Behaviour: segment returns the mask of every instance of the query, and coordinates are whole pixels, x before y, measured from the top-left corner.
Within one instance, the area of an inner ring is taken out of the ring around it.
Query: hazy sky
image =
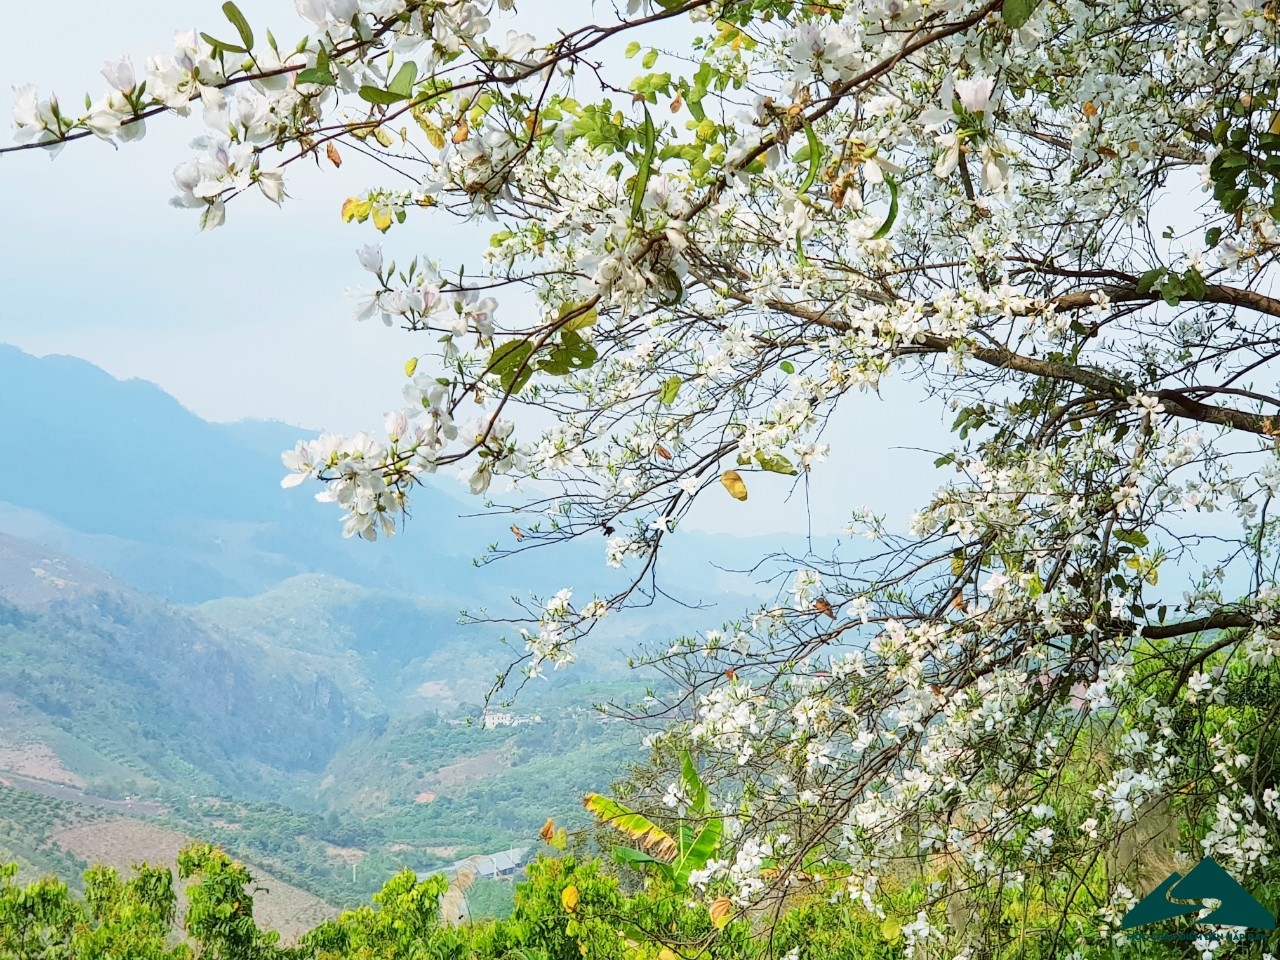
[[[255,194],[231,204],[225,228],[200,235],[195,212],[168,207],[171,168],[191,153],[186,142],[203,131],[200,122],[169,117],[152,120],[145,140],[116,149],[97,141],[72,144],[53,161],[43,151],[0,157],[0,289],[0,339],[37,354],[64,353],[83,357],[117,376],[151,379],[206,419],[275,418],[308,427],[348,431],[379,426],[383,412],[398,405],[404,359],[420,351],[408,333],[354,321],[343,288],[363,282],[353,250],[378,238],[372,227],[342,224],[337,213],[343,198],[380,182],[377,169],[351,155],[342,169],[293,170],[287,184],[292,197],[280,210]],[[75,27],[52,29],[47,11],[34,4],[12,5],[0,36],[1,124],[8,130],[13,85],[32,82],[73,102],[106,89],[98,71],[104,58],[130,53],[139,67],[151,53],[168,52],[175,28],[228,31],[217,0],[129,0],[112,4],[70,0],[59,8],[58,22]],[[818,528],[837,529],[859,504],[890,513],[897,528],[939,479],[927,454],[901,451],[899,445],[936,447],[946,441],[938,404],[922,405],[913,389],[900,387],[858,399],[829,436],[836,454],[809,487]],[[753,486],[749,510],[727,500],[699,510],[692,524],[707,529],[756,532],[794,530],[805,523],[800,496],[784,507],[785,482]],[[404,260],[417,253],[456,261],[481,248],[477,229],[417,215],[386,237],[387,255]],[[270,25],[283,47],[304,33],[290,0],[241,0],[253,25]],[[541,0],[537,11],[544,24],[592,10],[589,0]],[[609,8],[595,4],[597,19]]]

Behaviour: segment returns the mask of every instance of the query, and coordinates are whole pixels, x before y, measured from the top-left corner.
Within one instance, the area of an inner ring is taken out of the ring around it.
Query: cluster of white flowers
[[[530,676],[542,677],[545,664],[550,663],[555,670],[571,664],[577,659],[572,647],[572,636],[565,631],[575,621],[581,619],[598,619],[604,615],[605,609],[599,600],[593,601],[580,613],[574,611],[571,603],[572,589],[566,588],[561,590],[545,603],[536,634],[522,627],[521,634],[530,657],[526,671]]]

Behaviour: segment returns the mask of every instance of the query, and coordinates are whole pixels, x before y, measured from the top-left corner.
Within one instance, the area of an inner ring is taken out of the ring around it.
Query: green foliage
[[[424,947],[443,929],[438,923],[440,899],[448,886],[444,878],[437,875],[419,882],[413,873],[406,870],[393,877],[374,898],[374,906],[365,906],[343,913],[340,918],[324,923],[305,936],[302,943],[303,953],[321,960],[358,956],[366,960],[431,955]]]
[[[131,879],[123,880],[111,868],[95,867],[84,874],[85,898],[75,897],[65,883],[49,877],[23,887],[15,884],[16,864],[0,868],[0,955],[17,960],[72,958],[79,960],[187,960],[194,955],[191,943],[171,943],[177,905],[173,874],[167,869],[140,865]],[[198,844],[183,851],[179,858],[180,877],[194,881],[186,889],[187,908],[184,926],[198,956],[218,960],[267,960],[286,955],[275,946],[279,934],[257,930],[252,918],[251,876],[218,848]]]
[[[232,860],[222,849],[206,844],[197,844],[182,851],[178,857],[179,878],[194,880],[185,891],[188,903],[184,924],[189,935],[205,948],[201,955],[222,960],[254,960],[274,956],[279,934],[259,930],[253,919],[252,877],[243,864]]]
[[[1215,198],[1226,212],[1233,213],[1242,210],[1251,197],[1262,199],[1271,207],[1271,216],[1280,218],[1280,133],[1274,125],[1269,128],[1261,121],[1273,111],[1275,92],[1271,91],[1252,99],[1248,109],[1236,101],[1213,129],[1212,140],[1220,149],[1211,162],[1209,170]]]
[[[166,957],[187,957],[190,951],[183,946],[170,952],[165,946],[175,920],[177,900],[172,873],[167,869],[141,864],[132,878],[122,881],[114,869],[100,866],[92,868],[84,874],[85,903],[92,920],[77,931],[77,956],[86,959],[127,957],[131,960],[159,960]]]
[[[253,919],[253,878],[218,847],[194,845],[180,854],[180,875],[193,881],[186,891],[185,941],[171,936],[178,903],[171,872],[142,865],[128,881],[105,867],[87,871],[83,900],[53,877],[22,887],[13,884],[15,866],[0,867],[0,955],[15,960],[189,960],[194,957],[222,960],[637,960],[676,960],[698,956],[711,960],[765,960],[790,955],[800,960],[900,960],[904,950],[904,926],[922,915],[939,924],[948,922],[925,877],[904,867],[892,869],[884,879],[888,916],[880,917],[847,900],[833,899],[822,884],[801,884],[778,905],[776,917],[739,915],[733,907],[720,925],[703,903],[656,879],[633,892],[599,860],[569,856],[537,859],[514,889],[514,908],[498,919],[481,919],[473,901],[469,921],[450,927],[440,918],[443,898],[463,893],[478,902],[477,888],[453,892],[440,874],[420,879],[408,870],[395,874],[368,903],[317,925],[292,946],[280,946],[277,934],[259,929]],[[1045,915],[1045,897],[1072,897],[1067,881],[1044,886],[1030,880],[1018,903],[991,906],[982,922],[1011,930],[1039,922]],[[1053,960],[1063,941],[1046,930],[1040,937],[1010,936],[998,960]],[[1114,947],[1085,926],[1075,931],[1080,957],[1112,958]],[[1169,945],[1130,944],[1126,957],[1168,957]],[[1258,878],[1252,888],[1264,896],[1275,887],[1273,878]],[[759,935],[765,921],[774,921],[770,937]]]
[[[1023,27],[1030,19],[1035,10],[1040,4],[1041,0],[1004,0],[1002,7],[1002,17],[1009,26],[1016,29]]]
[[[1194,267],[1180,273],[1161,267],[1147,272],[1140,278],[1136,290],[1140,294],[1157,293],[1169,306],[1177,306],[1185,296],[1195,299],[1203,298],[1207,290],[1204,278]]]
[[[74,900],[65,884],[53,878],[46,878],[25,887],[18,887],[12,882],[17,872],[17,864],[0,867],[0,954],[17,958],[36,957],[61,958],[74,956],[71,946],[76,926],[84,922],[86,913],[83,905]]]
[[[466,891],[468,917],[472,919],[507,919],[514,910],[515,902],[514,897],[515,885],[510,879],[498,878],[478,878]]]

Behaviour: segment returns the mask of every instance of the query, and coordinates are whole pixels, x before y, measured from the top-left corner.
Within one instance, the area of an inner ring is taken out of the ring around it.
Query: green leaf
[[[1167,270],[1163,267],[1158,267],[1143,274],[1136,287],[1136,292],[1144,295],[1150,293],[1158,282],[1165,276]]]
[[[681,387],[682,382],[680,377],[672,375],[663,382],[659,397],[660,404],[667,406],[671,405],[676,398]]]
[[[659,54],[656,49],[650,49],[645,55],[642,61],[643,68],[648,69],[652,68],[655,64],[658,58]]]
[[[780,365],[780,369],[785,373],[790,374],[794,374],[795,368],[793,364],[789,361],[783,360]]]
[[[703,819],[697,826],[682,826],[679,832],[677,857],[672,866],[677,887],[684,887],[691,871],[703,869],[718,847],[723,831],[723,819],[714,816],[708,790],[700,777],[688,751],[681,751],[681,778],[693,812]]]
[[[662,861],[644,852],[630,847],[618,846],[613,849],[612,854],[617,861],[628,864],[644,863],[649,864],[656,864],[669,869],[669,865]]]
[[[1027,23],[1039,4],[1041,0],[1004,0],[1002,7],[1002,18],[1012,29],[1019,29]]]
[[[712,812],[707,788],[699,776],[691,755],[687,750],[682,750],[680,755],[681,759],[681,778],[691,801],[692,809],[701,814],[708,814]]]
[[[534,367],[528,361],[533,352],[533,345],[527,341],[519,340],[505,343],[493,351],[486,372],[498,375],[505,391],[513,395],[519,392],[532,375]]]
[[[798,472],[792,463],[785,457],[780,455],[772,457],[767,457],[758,452],[755,459],[764,470],[785,475],[797,475]]]
[[[412,95],[413,85],[417,75],[417,64],[411,60],[403,64],[388,85],[388,92],[399,95],[402,99],[409,99]]]
[[[1149,539],[1143,532],[1135,530],[1120,530],[1112,533],[1115,539],[1134,546],[1140,549],[1147,547],[1149,544]]]
[[[640,222],[643,210],[643,202],[656,150],[656,132],[647,106],[645,106],[642,133],[644,144],[643,156],[633,186],[631,216],[632,222]]]
[[[890,205],[887,218],[878,230],[872,235],[871,239],[876,240],[881,239],[887,236],[895,221],[898,214],[898,190],[896,182],[892,177],[886,176],[885,181],[890,191]]]
[[[625,55],[627,59],[633,58],[641,49],[641,44],[637,41],[633,41],[629,43],[625,50]]]
[[[934,460],[935,467],[942,467],[954,463],[956,459],[956,455],[953,453],[947,453]]]
[[[253,48],[254,43],[254,36],[248,22],[236,5],[231,0],[227,0],[222,7],[223,12],[237,31],[246,51]]]
[[[1182,278],[1185,292],[1195,299],[1203,298],[1207,292],[1207,287],[1201,274],[1193,267],[1184,272]]]
[[[572,332],[592,326],[598,321],[598,310],[593,307],[582,312],[577,316],[563,324],[562,330]],[[582,310],[583,304],[566,304],[561,307],[557,319],[561,319],[571,312]]]
[[[211,35],[201,32],[200,37],[213,48],[215,56],[219,55],[226,52],[243,53],[248,53],[247,49],[243,47],[221,41]]]
[[[717,817],[708,817],[697,831],[687,828],[681,829],[680,850],[672,866],[677,884],[682,887],[686,884],[690,873],[695,870],[702,870],[717,850],[723,831],[723,820]]]
[[[369,85],[362,85],[359,91],[359,97],[369,103],[380,105],[388,105],[403,101],[408,99],[407,95],[398,94],[393,92]]]
[[[562,331],[562,342],[552,347],[548,357],[539,361],[538,369],[555,376],[565,376],[575,370],[589,369],[594,364],[598,356],[596,349],[575,332],[566,329]]]
[[[318,66],[301,71],[297,76],[296,81],[299,84],[313,84],[327,86],[335,86],[337,82],[329,70],[321,70]]]

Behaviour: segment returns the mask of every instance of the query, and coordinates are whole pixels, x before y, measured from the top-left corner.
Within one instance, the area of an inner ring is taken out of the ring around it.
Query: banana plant
[[[690,817],[669,832],[642,814],[613,799],[594,793],[585,795],[584,806],[601,821],[639,843],[639,848],[621,845],[613,849],[615,860],[638,867],[648,866],[670,881],[677,892],[688,887],[690,874],[703,869],[719,847],[723,831],[723,819],[714,813],[708,790],[701,780],[691,757],[686,750],[681,755],[681,782],[690,802]]]

